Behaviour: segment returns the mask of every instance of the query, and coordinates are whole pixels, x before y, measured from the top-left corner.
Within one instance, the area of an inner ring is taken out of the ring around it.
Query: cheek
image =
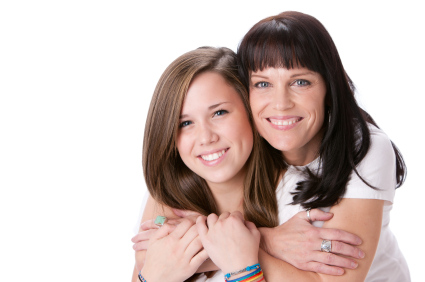
[[[183,134],[180,134],[177,139],[177,141],[176,143],[178,152],[182,160],[186,163],[186,158],[187,160],[188,155],[190,155],[190,147],[189,138]]]

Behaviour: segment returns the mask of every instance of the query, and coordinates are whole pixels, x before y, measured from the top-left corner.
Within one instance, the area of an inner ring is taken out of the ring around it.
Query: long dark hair
[[[324,26],[315,17],[297,12],[284,12],[280,14],[264,19],[253,26],[244,37],[238,49],[238,55],[239,73],[244,84],[249,88],[250,78],[250,73],[270,67],[280,67],[290,69],[298,66],[305,67],[320,74],[325,80],[327,89],[325,111],[325,121],[330,120],[324,123],[324,133],[319,152],[321,163],[321,174],[317,175],[306,168],[307,179],[298,183],[293,198],[293,204],[300,204],[305,208],[327,207],[336,204],[345,193],[350,174],[354,171],[366,184],[375,189],[380,189],[370,185],[358,174],[356,167],[366,155],[370,146],[370,134],[367,123],[373,124],[378,127],[370,115],[358,106],[354,96],[354,85],[344,69],[334,42]],[[401,154],[395,145],[391,141],[396,157],[397,188],[403,184],[406,174],[406,167]]]
[[[189,169],[182,160],[177,150],[176,143],[179,126],[179,118],[183,102],[191,82],[199,74],[205,72],[214,72],[220,75],[234,88],[241,98],[246,109],[253,133],[253,149],[245,166],[246,170],[243,205],[244,215],[246,219],[253,222],[259,227],[275,227],[278,223],[278,212],[275,191],[279,177],[276,169],[268,168],[268,164],[275,160],[263,151],[267,149],[256,130],[249,104],[247,90],[239,78],[235,52],[227,48],[202,47],[184,54],[175,60],[164,72],[158,82],[152,98],[145,128],[143,151],[143,166],[146,183],[151,196],[158,202],[173,208],[196,211],[204,215],[218,212],[217,206],[211,191],[205,180]]]

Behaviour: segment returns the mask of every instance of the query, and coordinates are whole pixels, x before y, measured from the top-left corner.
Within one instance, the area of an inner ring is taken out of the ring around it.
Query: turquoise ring
[[[154,224],[160,227],[163,226],[164,223],[166,222],[167,218],[163,216],[157,216],[154,222]]]

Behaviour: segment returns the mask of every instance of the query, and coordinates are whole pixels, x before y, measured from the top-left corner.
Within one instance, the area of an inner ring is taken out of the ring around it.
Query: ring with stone
[[[310,223],[312,223],[312,221],[310,215],[311,208],[309,208],[306,210],[307,216],[307,217]]]
[[[167,218],[163,216],[157,216],[154,222],[154,224],[160,227],[164,225],[167,220]]]
[[[327,253],[331,252],[332,246],[332,244],[330,240],[323,240],[321,244],[321,251],[324,252],[329,252]]]

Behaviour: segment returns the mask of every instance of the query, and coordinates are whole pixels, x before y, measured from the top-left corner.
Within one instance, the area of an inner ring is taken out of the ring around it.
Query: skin
[[[252,148],[252,130],[249,125],[247,115],[241,100],[235,91],[216,73],[206,73],[197,77],[192,83],[183,106],[180,122],[181,128],[177,142],[180,155],[188,167],[207,180],[219,207],[220,213],[226,211],[226,207],[236,207],[229,212],[242,211],[243,166]],[[290,247],[301,246],[304,254],[301,262],[293,261],[300,256],[298,250],[285,250],[292,264],[297,264],[306,270],[316,270],[338,275],[337,271],[343,269],[330,266],[321,269],[317,269],[318,262],[306,264],[313,255],[317,261],[328,262],[325,254],[315,250],[306,252],[304,242],[310,242],[312,229],[318,229],[311,226],[304,212],[277,228],[284,228]],[[177,217],[168,207],[162,207],[158,210],[154,211],[157,204],[150,198],[146,207],[141,226],[140,233],[133,238],[135,250],[143,250],[136,253],[137,268],[141,270],[145,258],[148,239],[155,231],[151,221],[147,221],[159,214],[172,218]],[[361,242],[358,237],[341,231],[324,229],[319,229],[314,239],[319,240],[324,237],[349,243],[354,245]],[[227,158],[218,166],[205,166],[199,158],[201,152],[220,150],[224,148],[229,148]],[[358,257],[359,249],[342,243],[343,248],[338,252],[348,256]],[[312,220],[328,220],[332,217],[332,213],[326,214],[318,210],[312,210],[311,214]],[[353,260],[341,257],[337,257],[332,264],[344,267],[352,267]],[[213,270],[218,268],[208,260],[197,272]],[[263,238],[275,233],[262,228]],[[210,106],[219,104],[225,102],[218,107],[209,109]],[[270,248],[266,240],[263,248]],[[234,128],[236,123],[240,128]],[[193,222],[197,219],[195,214]]]
[[[181,110],[179,131],[177,139],[177,148],[182,159],[186,166],[206,180],[219,208],[220,218],[213,214],[208,217],[208,228],[203,217],[199,217],[197,226],[188,220],[181,222],[173,230],[172,225],[167,224],[149,235],[148,251],[141,273],[148,281],[182,281],[194,274],[201,264],[209,256],[214,263],[233,271],[252,264],[258,263],[258,249],[260,238],[260,233],[253,223],[245,223],[240,211],[242,207],[242,197],[244,181],[244,166],[252,150],[253,142],[253,136],[246,111],[242,101],[235,89],[227,83],[221,75],[213,72],[205,72],[195,77],[190,86]],[[224,229],[232,230],[232,235],[224,236]],[[158,265],[165,265],[164,271],[156,271]],[[220,156],[215,153],[222,151],[226,152]],[[198,230],[202,232],[198,238]],[[230,249],[234,251],[225,253]],[[230,214],[236,211],[236,215]],[[203,245],[205,249],[201,251]]]
[[[305,165],[313,161],[318,155],[325,113],[325,104],[326,88],[325,83],[321,75],[305,68],[286,69],[282,68],[267,68],[261,71],[252,72],[250,84],[250,101],[255,123],[261,135],[274,147],[281,150],[283,158],[288,164],[300,166]],[[330,227],[348,231],[359,236],[363,239],[362,248],[367,255],[358,265],[356,270],[347,270],[343,276],[333,276],[301,271],[277,259],[280,255],[275,253],[273,257],[260,250],[260,263],[263,263],[265,269],[272,268],[276,270],[265,276],[270,281],[364,281],[372,262],[379,240],[384,202],[380,200],[356,199],[342,199],[339,204],[330,208],[335,217],[325,223],[323,227]],[[272,125],[273,121],[281,120],[293,116],[296,122],[290,127]],[[266,245],[273,241],[279,242],[276,238],[280,236],[273,230],[269,230]],[[330,263],[335,259],[335,254],[328,254],[328,259]]]
[[[325,83],[321,75],[304,68],[299,68],[290,70],[282,68],[277,69],[273,68],[268,68],[261,71],[251,73],[250,94],[250,103],[256,125],[259,132],[273,147],[282,151],[284,159],[290,164],[300,166],[307,164],[314,160],[317,156],[322,134],[322,130],[325,113],[325,104],[326,88]],[[282,125],[280,130],[273,127],[272,122],[280,121],[291,116],[291,120],[300,119],[293,128],[286,130]]]

